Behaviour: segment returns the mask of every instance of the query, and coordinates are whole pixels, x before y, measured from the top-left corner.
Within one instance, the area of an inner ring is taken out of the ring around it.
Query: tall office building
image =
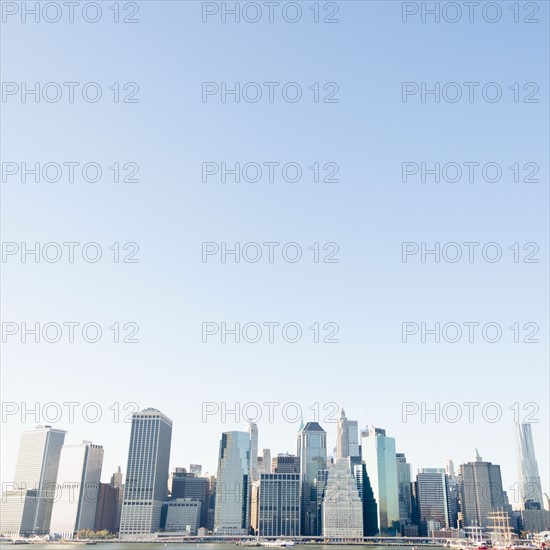
[[[489,518],[493,511],[503,510],[507,512],[510,511],[507,495],[503,490],[500,466],[482,460],[481,456],[476,452],[476,460],[459,466],[460,502],[460,511],[459,518],[461,527],[488,527],[493,523]]]
[[[350,473],[348,460],[338,460],[328,471],[322,507],[322,520],[323,536],[329,538],[363,538],[363,514],[362,503],[355,478]]]
[[[250,438],[247,432],[232,431],[223,433],[220,443],[217,477],[214,532],[223,535],[247,535],[250,527],[250,499],[251,489],[249,485],[250,463]]]
[[[85,441],[81,444],[64,445],[61,452],[57,480],[58,494],[54,504],[51,519],[50,534],[66,539],[72,539],[75,533],[83,529],[90,530],[94,529],[104,451],[102,446],[93,444],[89,441]]]
[[[357,458],[360,463],[361,454],[360,449],[359,438],[358,421],[354,420],[348,420],[349,447],[349,457],[353,459]]]
[[[294,537],[300,535],[300,473],[273,473],[260,475],[257,519],[259,536],[281,536]]]
[[[94,531],[100,531],[105,530],[116,535],[119,531],[123,498],[123,488],[121,468],[119,466],[117,470],[111,477],[110,483],[101,483],[99,489],[98,503],[97,504]]]
[[[397,475],[397,463],[395,447],[395,439],[387,436],[384,429],[371,427],[362,439],[362,457],[366,467],[378,508],[378,523],[380,534],[385,535],[395,535],[399,530],[399,495]]]
[[[272,473],[300,473],[300,461],[298,456],[287,454],[279,454],[274,458],[272,460]]]
[[[340,417],[338,420],[336,428],[336,444],[335,459],[339,460],[348,458],[357,459],[351,463],[360,463],[360,453],[358,427],[358,422],[354,420],[348,420],[343,409],[342,408]]]
[[[256,423],[250,423],[249,426],[250,448],[250,481],[251,483],[259,480],[258,463],[258,428]]]
[[[187,472],[185,468],[176,468],[171,475],[171,499],[191,499],[201,502],[200,510],[199,527],[207,527],[208,520],[209,498],[209,489],[210,483],[208,478],[196,476],[194,473]]]
[[[172,429],[172,421],[158,410],[151,408],[132,414],[132,420],[125,487],[124,492],[120,529],[119,533],[122,538],[131,538],[141,535],[158,531],[160,525],[162,505],[167,498],[167,488]]]
[[[460,486],[458,476],[446,474],[448,504],[449,512],[449,526],[452,528],[458,528],[458,523],[459,506]],[[447,473],[449,471],[446,467]]]
[[[297,439],[297,454],[300,460],[301,480],[301,489],[302,519],[301,524],[302,534],[306,536],[317,536],[321,534],[320,528],[318,500],[317,472],[326,468],[327,461],[326,440],[326,431],[316,422],[308,422],[305,427],[301,427]]]
[[[261,474],[262,473],[263,473],[267,474],[272,473],[272,462],[271,453],[270,449],[263,449],[262,454],[262,462],[263,466]]]
[[[516,431],[516,456],[518,469],[520,505],[520,509],[543,509],[543,497],[537,462],[535,456],[534,446],[531,427],[531,423],[518,423],[515,425]]]
[[[449,512],[446,477],[445,470],[437,468],[425,468],[418,471],[416,480],[415,499],[417,509],[416,513],[418,521],[419,531],[419,536],[431,536],[429,529],[429,524],[436,530],[449,528]]]
[[[0,509],[0,531],[7,535],[18,536],[43,535],[49,533],[51,516],[56,490],[56,483],[60,456],[66,432],[49,426],[38,426],[33,430],[22,432],[13,483],[4,484],[5,489],[2,495],[2,505]]]
[[[342,408],[340,417],[337,422],[336,429],[336,461],[340,460],[350,457],[349,442],[349,430],[348,421],[346,417],[343,409]]]
[[[399,506],[399,517],[400,525],[403,526],[410,523],[412,511],[411,492],[411,465],[407,461],[404,453],[396,453],[398,490]]]
[[[378,533],[378,514],[377,505],[369,478],[367,472],[365,464],[363,463],[354,466],[354,471],[358,492],[362,502],[363,522],[363,534],[365,537],[370,536],[376,536]]]

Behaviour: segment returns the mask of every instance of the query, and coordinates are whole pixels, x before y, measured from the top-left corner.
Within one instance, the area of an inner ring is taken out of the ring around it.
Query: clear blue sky
[[[115,24],[107,1],[98,23],[85,23],[77,9],[74,23],[24,23],[16,13],[2,25],[2,80],[13,82],[99,82],[104,94],[100,102],[69,101],[22,103],[19,94],[2,103],[2,158],[4,162],[98,162],[105,172],[100,182],[22,182],[15,175],[2,184],[2,241],[99,243],[105,256],[97,263],[74,261],[22,263],[16,254],[2,263],[3,322],[95,321],[105,330],[99,343],[24,343],[12,336],[2,350],[2,400],[20,403],[100,402],[104,415],[98,423],[84,422],[78,408],[74,424],[65,413],[57,425],[69,430],[67,441],[90,439],[105,446],[104,478],[126,460],[130,425],[113,421],[112,403],[157,407],[174,420],[171,466],[199,463],[214,471],[220,432],[245,425],[213,417],[201,422],[202,402],[299,402],[307,415],[313,403],[339,403],[351,418],[385,427],[415,467],[435,467],[452,457],[456,464],[473,459],[475,446],[485,459],[501,464],[507,487],[516,482],[512,404],[537,403],[535,442],[545,492],[549,492],[548,405],[548,2],[536,2],[538,23],[515,23],[511,2],[496,2],[503,9],[500,21],[489,24],[478,11],[470,24],[465,13],[458,23],[422,23],[418,15],[403,23],[401,1],[339,1],[338,24],[314,24],[312,2],[302,1],[303,18],[291,25],[275,10],[275,22],[242,23],[221,23],[219,14],[201,22],[202,3],[193,1],[139,2],[138,24]],[[305,172],[300,182],[201,182],[202,162],[298,162]],[[221,343],[213,337],[201,342],[202,322],[299,322],[305,334],[300,342]],[[496,322],[504,329],[501,342],[421,343],[418,336],[402,343],[402,322]],[[299,242],[305,254],[300,262],[220,262],[220,255],[201,261],[201,242]],[[298,103],[283,102],[276,87],[275,103],[221,102],[219,95],[201,101],[201,82],[299,82],[305,94]],[[417,255],[401,262],[402,242],[498,242],[504,251],[501,261],[420,262]],[[421,182],[418,175],[402,182],[402,162],[497,162],[504,170],[500,181]],[[491,424],[477,413],[473,422],[401,421],[402,403],[497,402],[503,411],[500,421]],[[420,101],[418,94],[402,103],[402,82],[479,82],[474,102]],[[258,422],[261,447],[294,452],[296,427],[277,414],[273,424],[264,417]],[[11,415],[2,426],[2,481],[13,476],[19,432],[36,424]],[[139,323],[138,344],[112,344],[112,323]],[[338,263],[314,263],[308,247],[315,243],[338,242]],[[312,183],[310,167],[314,162],[339,164],[338,183]],[[338,344],[313,344],[309,325],[337,322]],[[112,183],[112,163],[139,163],[139,183]],[[137,81],[139,103],[114,103],[109,85]],[[539,344],[514,343],[510,325],[537,322]],[[339,103],[314,103],[309,85],[337,82]],[[112,243],[138,242],[137,263],[113,263]],[[536,242],[538,263],[515,263],[509,245]],[[538,163],[537,183],[513,182],[513,163]],[[501,101],[484,102],[479,90],[490,81],[503,87]],[[523,103],[528,82],[538,83],[537,103]],[[520,83],[521,102],[515,104],[510,86]],[[321,2],[321,18],[333,10]],[[326,425],[333,446],[335,425]],[[521,20],[531,12],[520,2]]]

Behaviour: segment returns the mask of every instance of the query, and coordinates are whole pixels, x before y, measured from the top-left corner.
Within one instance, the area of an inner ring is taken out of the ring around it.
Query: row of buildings
[[[347,419],[343,410],[338,421],[336,447],[328,454],[326,431],[316,422],[301,424],[297,436],[296,454],[278,454],[272,458],[269,448],[258,454],[258,426],[250,423],[248,431],[228,431],[221,436],[216,476],[203,475],[200,465],[176,469],[169,475],[172,421],[157,409],[146,409],[133,415],[124,484],[120,468],[112,475],[110,483],[101,483],[103,448],[88,441],[78,445],[64,445],[65,431],[43,425],[22,434],[14,481],[4,485],[0,524],[2,534],[10,536],[45,536],[70,539],[81,530],[105,531],[126,539],[145,538],[156,532],[178,535],[214,534],[224,536],[322,537],[332,539],[356,539],[368,536],[423,536],[454,537],[472,527],[490,530],[492,514],[496,511],[506,512],[514,528],[536,533],[550,528],[550,511],[545,510],[530,424],[516,425],[519,474],[519,510],[513,510],[502,484],[500,466],[484,461],[477,451],[475,460],[459,466],[456,472],[451,460],[442,468],[421,468],[413,478],[411,466],[403,453],[396,452],[395,440],[382,429],[373,427],[359,431],[358,422]]]

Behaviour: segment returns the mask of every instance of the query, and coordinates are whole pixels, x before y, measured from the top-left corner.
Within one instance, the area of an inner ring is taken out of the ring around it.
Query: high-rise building
[[[378,516],[377,505],[369,478],[367,472],[365,464],[363,463],[354,466],[354,472],[359,495],[362,503],[363,519],[363,533],[365,537],[370,536],[376,536],[379,530],[378,527]]]
[[[447,493],[449,513],[449,524],[450,528],[456,529],[458,526],[459,502],[460,490],[459,478],[454,475],[449,475],[448,472],[446,476],[447,488]],[[454,471],[454,468],[450,469],[446,468],[446,472],[450,471]]]
[[[354,420],[348,420],[349,447],[349,455],[352,459],[357,458],[359,463],[361,456],[359,438],[358,421]]]
[[[455,472],[454,463],[452,459],[447,459],[445,462],[445,471],[448,476],[453,477],[455,476]]]
[[[446,476],[444,469],[434,468],[425,468],[418,471],[416,481],[415,500],[417,509],[416,513],[418,521],[419,531],[419,536],[431,536],[428,525],[432,524],[436,530],[449,528],[449,513]]]
[[[272,459],[272,473],[300,473],[300,461],[298,456],[287,454],[279,454]]]
[[[411,465],[407,461],[404,453],[396,453],[398,490],[399,506],[399,517],[400,525],[403,526],[410,523],[412,511],[411,492]]]
[[[185,468],[176,468],[171,475],[171,499],[191,499],[201,502],[199,523],[198,527],[207,527],[208,517],[208,513],[209,487],[210,483],[207,478],[197,476],[193,473],[187,472]]]
[[[520,509],[543,509],[543,497],[537,462],[535,456],[534,446],[531,427],[531,423],[518,423],[515,425],[516,431],[516,456],[518,469],[520,505]]]
[[[253,423],[249,423],[250,450],[250,479],[249,477],[251,483],[259,480],[258,465],[258,429],[257,424]]]
[[[223,535],[247,535],[250,527],[250,495],[251,489],[249,485],[250,463],[250,438],[247,432],[232,431],[223,433],[220,443],[217,478],[215,513],[214,532]]]
[[[33,430],[22,432],[13,483],[5,483],[0,510],[0,531],[6,535],[19,536],[43,535],[49,533],[51,516],[56,490],[56,483],[60,456],[66,432],[49,426],[38,426]]]
[[[301,426],[297,439],[297,454],[300,460],[301,482],[301,507],[302,519],[301,524],[302,534],[306,536],[317,536],[321,534],[320,528],[318,499],[317,476],[318,471],[326,468],[327,461],[326,440],[326,431],[316,422],[308,422],[305,427]]]
[[[206,476],[209,482],[208,495],[208,517],[206,526],[208,531],[214,531],[215,510],[216,496],[216,491],[217,481],[215,475]]]
[[[328,469],[328,475],[325,488],[322,509],[322,520],[323,536],[329,538],[363,538],[363,516],[362,503],[355,478],[350,473],[348,460],[337,460],[333,466]]]
[[[300,535],[300,473],[273,473],[261,475],[259,485],[258,520],[258,536],[281,536],[294,537]]]
[[[58,494],[53,506],[50,529],[50,534],[66,539],[72,539],[74,534],[83,529],[90,530],[94,529],[104,451],[102,446],[93,444],[89,441],[85,441],[81,444],[64,445],[61,452],[57,480]]]
[[[251,526],[251,535],[258,535],[259,523],[259,514],[260,492],[260,481],[252,482],[251,493],[251,500],[250,502],[251,518],[250,522]],[[260,474],[260,477],[264,474]]]
[[[125,487],[123,501],[120,530],[120,537],[129,538],[158,531],[160,525],[162,505],[167,499],[168,478],[172,428],[172,421],[160,411],[151,408],[132,414],[132,420]]]
[[[337,422],[336,429],[336,461],[348,458],[350,455],[349,443],[350,439],[348,421],[346,417],[343,409],[342,408],[340,417]]]
[[[98,503],[97,504],[94,531],[100,531],[105,530],[116,535],[119,531],[124,487],[122,483],[122,476],[121,469],[119,466],[117,470],[111,477],[110,483],[101,483],[99,489]]]
[[[270,474],[271,472],[271,450],[269,449],[263,449],[262,452],[262,457],[263,469],[262,474]]]
[[[485,528],[493,524],[489,518],[494,511],[511,511],[506,494],[503,489],[500,467],[489,462],[484,462],[476,449],[476,460],[459,466],[460,502],[460,508],[459,519],[461,527],[481,527]]]
[[[358,426],[358,422],[355,420],[348,420],[343,409],[342,408],[340,417],[338,420],[336,428],[336,439],[335,460],[339,460],[349,458],[356,459],[351,462],[355,464],[360,462],[360,452]]]
[[[362,456],[372,487],[378,510],[378,523],[380,534],[385,535],[395,535],[399,530],[399,496],[397,476],[397,463],[395,445],[395,439],[387,436],[384,429],[371,427],[362,439]]]

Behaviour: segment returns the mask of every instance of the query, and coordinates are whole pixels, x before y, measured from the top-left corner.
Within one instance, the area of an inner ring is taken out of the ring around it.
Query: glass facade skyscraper
[[[378,428],[371,427],[362,438],[362,458],[367,470],[378,507],[378,523],[380,534],[389,535],[395,535],[399,525],[399,504],[395,439],[387,436],[385,430]]]
[[[300,460],[301,479],[302,529],[302,534],[306,536],[317,536],[321,534],[318,502],[317,475],[318,471],[326,468],[327,461],[326,440],[326,431],[316,422],[310,422],[298,432],[297,454]]]
[[[251,488],[249,483],[250,467],[250,453],[251,449],[249,433],[236,431],[222,433],[220,444],[217,478],[214,529],[215,534],[228,535],[247,535],[250,527],[250,498]]]
[[[132,415],[132,420],[126,478],[121,518],[120,534],[121,538],[129,538],[158,531],[160,524],[162,505],[167,498],[167,489],[172,429],[172,421],[158,410],[149,408]]]
[[[401,526],[408,524],[411,519],[412,508],[411,495],[411,465],[407,461],[404,453],[396,453],[397,467],[398,486],[399,506],[399,513]]]
[[[358,492],[362,502],[363,520],[363,536],[376,536],[378,532],[378,514],[377,505],[365,464],[362,463],[354,466],[354,471]]]

